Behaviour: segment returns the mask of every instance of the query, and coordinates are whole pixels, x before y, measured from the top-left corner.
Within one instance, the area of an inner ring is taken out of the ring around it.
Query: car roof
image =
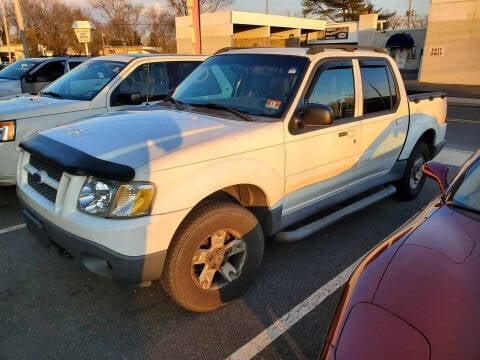
[[[118,61],[125,62],[129,62],[135,59],[148,58],[163,58],[167,61],[172,61],[185,59],[192,60],[197,60],[202,61],[208,57],[205,55],[193,55],[171,54],[113,54],[111,55],[107,55],[95,57],[95,59],[104,60]]]
[[[287,48],[263,48],[259,47],[247,48],[224,48],[217,51],[215,55],[232,54],[250,54],[273,55],[281,55],[300,56],[309,58],[313,58],[314,56],[327,51],[330,54],[339,54],[344,55],[347,53],[358,55],[371,55],[376,53],[376,55],[385,54],[385,50],[380,48],[358,46],[356,45],[344,45],[340,44],[334,45],[326,45],[320,44],[318,45],[313,45],[309,47]]]

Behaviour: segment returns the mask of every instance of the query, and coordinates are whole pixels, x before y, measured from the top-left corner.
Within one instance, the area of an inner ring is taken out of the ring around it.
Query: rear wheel
[[[407,161],[407,165],[403,177],[397,184],[397,193],[399,198],[403,200],[410,200],[416,198],[423,187],[425,180],[422,170],[422,166],[430,159],[430,152],[427,145],[422,142],[418,142],[415,146],[410,155]]]
[[[235,203],[222,201],[208,203],[193,212],[179,229],[169,249],[162,276],[162,284],[173,300],[186,309],[200,312],[212,310],[225,305],[241,296],[248,288],[254,280],[258,271],[263,254],[264,246],[264,238],[262,229],[255,216],[250,211]]]

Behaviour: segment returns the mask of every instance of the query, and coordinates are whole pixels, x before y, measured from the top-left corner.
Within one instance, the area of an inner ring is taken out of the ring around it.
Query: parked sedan
[[[447,166],[433,162],[424,165],[423,170],[425,175],[436,180],[442,191],[441,195],[423,211],[370,252],[351,276],[332,321],[321,359],[480,359],[480,305],[480,150],[471,157],[457,174],[451,185],[447,184]]]
[[[64,56],[60,57],[29,58],[17,61],[0,70],[0,99],[6,99],[24,93],[33,93],[38,92],[48,85],[48,84],[74,68],[84,61],[88,59],[84,57],[73,57]]]

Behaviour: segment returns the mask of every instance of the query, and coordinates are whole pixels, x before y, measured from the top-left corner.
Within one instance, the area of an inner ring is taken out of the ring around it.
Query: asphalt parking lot
[[[417,212],[437,194],[437,186],[429,179],[421,195],[412,202],[400,202],[392,196],[299,242],[286,244],[271,241],[267,244],[263,263],[258,279],[244,297],[232,305],[210,313],[198,314],[188,312],[180,308],[171,301],[158,282],[148,288],[134,289],[122,287],[99,279],[82,270],[69,259],[60,256],[54,248],[44,249],[24,228],[15,195],[15,188],[0,188],[0,315],[0,359],[225,359],[233,354],[232,358],[283,359],[314,359],[320,350],[332,315],[341,293],[341,287],[330,282],[390,233]],[[480,147],[480,117],[476,108],[450,107],[446,149],[441,153],[439,159],[455,170],[468,155]],[[293,309],[320,289],[325,289],[326,295],[306,313]],[[280,322],[266,333],[262,332],[288,313],[289,329],[284,331],[285,322]],[[251,340],[264,333],[259,342]]]

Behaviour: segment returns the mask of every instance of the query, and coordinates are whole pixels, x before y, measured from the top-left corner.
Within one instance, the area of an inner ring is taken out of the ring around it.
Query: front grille
[[[61,168],[48,162],[41,159],[31,154],[30,159],[30,164],[38,170],[40,171],[43,170],[52,178],[59,182],[61,178],[63,171]]]
[[[46,172],[48,176],[58,182],[60,181],[63,172],[61,168],[31,154],[30,159],[30,165],[38,171],[42,171]],[[56,199],[57,191],[56,189],[42,182],[38,182],[38,177],[32,174],[28,173],[28,184],[36,191],[41,195],[50,201],[54,203]]]

